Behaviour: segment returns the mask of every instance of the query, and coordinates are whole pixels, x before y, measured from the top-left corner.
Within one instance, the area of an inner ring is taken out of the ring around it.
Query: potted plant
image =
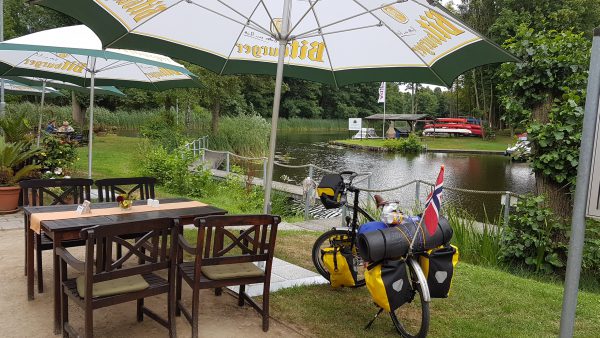
[[[4,138],[0,136],[0,213],[8,213],[18,211],[18,205],[20,189],[18,182],[38,170],[41,166],[34,164],[26,164],[27,161],[37,155],[39,151],[37,148],[30,149],[30,144],[23,142],[14,142],[16,143],[5,142]]]

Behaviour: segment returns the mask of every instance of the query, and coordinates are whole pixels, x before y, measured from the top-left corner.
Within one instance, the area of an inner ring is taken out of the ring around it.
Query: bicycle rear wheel
[[[330,279],[329,272],[323,263],[321,255],[321,250],[326,248],[335,247],[350,249],[351,246],[354,260],[354,267],[357,272],[357,281],[355,287],[365,286],[365,282],[364,275],[365,269],[362,258],[358,255],[358,251],[355,245],[352,247],[350,232],[349,230],[341,230],[333,229],[335,230],[330,230],[322,234],[314,243],[312,251],[312,258],[314,266],[321,275],[328,280]]]
[[[398,333],[405,338],[423,338],[427,336],[429,325],[430,316],[429,307],[429,303],[424,301],[422,289],[423,285],[419,282],[413,269],[409,264],[407,264],[412,288],[414,294],[412,301],[405,304],[389,314]]]

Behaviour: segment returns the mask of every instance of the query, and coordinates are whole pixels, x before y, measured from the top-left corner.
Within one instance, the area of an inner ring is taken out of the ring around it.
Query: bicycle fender
[[[423,295],[423,301],[429,303],[431,300],[429,289],[427,282],[427,280],[422,270],[420,265],[416,259],[410,257],[409,262],[414,271],[419,282],[421,286],[421,290]]]

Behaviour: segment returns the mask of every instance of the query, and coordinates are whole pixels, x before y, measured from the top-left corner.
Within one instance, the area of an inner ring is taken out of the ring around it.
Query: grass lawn
[[[496,136],[496,138],[492,140],[484,140],[480,138],[460,137],[445,138],[439,137],[421,137],[422,143],[427,145],[430,150],[442,149],[461,150],[505,151],[509,144],[513,144],[517,141],[509,136]],[[349,144],[382,147],[384,140],[379,139],[357,140],[348,139],[346,140],[338,140],[338,142]]]
[[[448,299],[434,299],[431,304],[430,337],[554,337],[558,335],[563,290],[561,284],[547,283],[520,277],[498,270],[486,268],[461,262],[456,268],[451,293]],[[368,332],[362,329],[377,311],[366,288],[333,290],[327,285],[306,287],[298,287],[279,291],[271,295],[272,316],[305,328],[320,337],[398,337],[388,316],[381,316]],[[304,267],[313,270],[310,252],[313,243],[319,233],[306,231],[300,232],[280,231],[276,248],[276,256]],[[597,337],[600,329],[600,293],[580,292],[575,337]]]
[[[93,178],[98,179],[112,177],[130,177],[138,175],[138,165],[140,149],[143,139],[134,137],[125,137],[113,135],[98,137],[94,137],[93,142]],[[88,163],[88,148],[85,146],[77,149],[79,159],[75,164],[76,176],[83,177],[87,177]]]

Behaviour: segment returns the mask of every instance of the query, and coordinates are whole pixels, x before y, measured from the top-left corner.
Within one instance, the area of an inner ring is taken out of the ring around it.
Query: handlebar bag
[[[334,247],[325,248],[321,250],[322,261],[324,265],[329,272],[330,276],[330,283],[333,288],[344,287],[353,287],[356,285],[357,277],[357,273],[354,267],[353,261],[354,259],[352,253],[346,253],[338,247]]]
[[[342,176],[338,174],[326,174],[321,180],[317,188],[317,194],[320,198],[323,205],[327,209],[339,208],[341,205],[340,201],[343,194],[345,190],[345,186],[344,181]]]
[[[394,311],[404,304],[411,301],[414,296],[414,291],[410,282],[406,262],[399,260],[386,260],[382,262],[371,264],[365,272],[365,277],[366,285],[371,296],[376,305],[388,312]]]
[[[431,297],[434,298],[447,298],[450,290],[454,267],[457,263],[459,258],[459,252],[457,247],[453,245],[443,246],[429,250],[419,257],[419,263],[426,277]]]

